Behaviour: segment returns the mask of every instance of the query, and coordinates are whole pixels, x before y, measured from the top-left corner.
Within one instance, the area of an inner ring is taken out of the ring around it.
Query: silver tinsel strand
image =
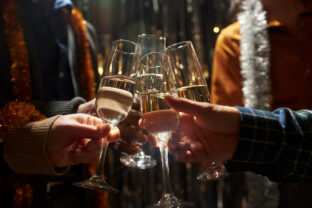
[[[240,44],[241,50],[240,62],[241,64],[241,71],[244,100],[245,107],[263,109],[269,110],[271,106],[271,87],[269,74],[270,66],[270,51],[267,28],[266,12],[263,9],[261,2],[258,0],[246,0],[243,4],[243,12],[239,14],[238,19],[241,26],[241,33],[242,39]],[[247,208],[273,208],[278,206],[279,197],[278,184],[271,181],[266,177],[246,172],[245,177],[248,193],[247,204]]]
[[[244,102],[245,106],[251,108],[270,109],[270,81],[269,74],[270,62],[269,58],[270,50],[267,29],[266,13],[263,9],[260,0],[246,0],[243,4],[243,12],[239,14],[238,19],[241,25],[241,33],[242,39],[240,44],[241,50],[240,62],[241,64],[241,73],[243,80],[243,88]]]

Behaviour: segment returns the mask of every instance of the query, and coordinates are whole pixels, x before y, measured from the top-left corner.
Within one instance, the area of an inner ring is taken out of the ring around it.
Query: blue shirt
[[[35,42],[36,51],[38,55],[43,78],[44,96],[45,101],[60,100],[68,100],[74,97],[74,93],[72,83],[69,65],[67,43],[67,35],[66,24],[62,8],[72,9],[72,2],[69,0],[60,0],[50,1],[50,4],[45,1],[38,0],[36,1],[30,1],[24,9],[28,18]]]
[[[293,181],[305,179],[312,180],[312,111],[307,110],[295,111],[285,108],[281,108],[271,112],[245,108],[237,107],[240,112],[241,121],[240,138],[236,151],[232,159],[226,163],[227,168],[230,172],[239,171],[249,171],[268,176],[271,180],[280,181]]]

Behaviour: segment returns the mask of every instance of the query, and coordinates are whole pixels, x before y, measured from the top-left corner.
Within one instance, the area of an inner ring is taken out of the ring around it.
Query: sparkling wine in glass
[[[163,191],[161,199],[155,204],[148,207],[193,207],[191,203],[180,200],[174,194],[171,184],[169,171],[167,142],[171,135],[177,128],[179,124],[179,114],[169,108],[164,99],[166,94],[176,95],[174,83],[174,76],[170,68],[168,56],[164,53],[157,53],[153,52],[141,57],[142,65],[140,73],[140,96],[142,116],[142,125],[148,132],[154,135],[157,139],[160,150],[162,167],[162,177]]]
[[[140,69],[141,65],[140,61],[142,57],[148,53],[153,52],[162,52],[165,50],[166,42],[166,37],[150,34],[139,34],[137,38],[136,47],[136,56],[137,56],[135,65],[135,69],[131,75],[132,77],[136,78],[138,73],[136,72]],[[139,146],[141,150],[137,153],[133,155],[131,155],[124,153],[123,154],[120,159],[121,163],[129,167],[136,167],[141,169],[145,169],[153,167],[157,164],[156,160],[151,157],[151,156],[144,153],[143,148],[143,143],[139,141],[135,141],[135,144]],[[134,102],[138,102],[139,87],[139,83],[137,83],[137,90],[135,94],[134,95]]]
[[[165,51],[169,57],[170,61],[175,77],[176,85],[179,97],[181,97],[200,102],[210,102],[210,96],[208,88],[205,79],[203,75],[202,69],[197,56],[195,50],[191,41],[186,41],[177,43],[167,47]],[[220,162],[216,161],[207,167],[201,167],[205,170],[197,177],[198,180],[203,181],[215,180],[226,174],[224,165]]]
[[[97,93],[96,100],[96,110],[98,115],[105,124],[110,124],[114,128],[122,121],[126,119],[132,107],[133,99],[133,95],[135,90],[136,82],[130,75],[131,71],[133,70],[135,58],[135,43],[127,40],[118,40],[113,42],[111,50],[106,64],[104,70]],[[95,172],[89,179],[81,182],[75,182],[74,185],[85,188],[105,190],[114,193],[118,193],[118,190],[108,185],[104,178],[104,164],[108,143],[107,139],[103,138],[102,147],[98,163],[97,164]]]

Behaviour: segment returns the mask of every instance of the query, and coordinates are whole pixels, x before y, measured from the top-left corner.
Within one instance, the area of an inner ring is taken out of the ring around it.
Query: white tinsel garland
[[[271,105],[271,88],[269,72],[270,66],[270,51],[267,28],[266,12],[263,9],[261,2],[258,0],[246,0],[243,4],[243,10],[238,17],[241,27],[241,33],[242,39],[240,43],[241,53],[240,57],[243,92],[245,106],[251,108],[266,109],[270,109]],[[266,177],[265,177],[251,173],[246,173],[245,178],[248,192],[248,196],[246,204],[247,208],[274,208],[278,206],[279,195],[278,184],[271,181]]]
[[[267,29],[266,13],[263,9],[260,0],[246,0],[243,4],[243,12],[239,14],[238,19],[241,26],[241,33],[242,39],[240,44],[241,52],[240,60],[241,66],[241,73],[243,80],[243,87],[244,103],[247,108],[270,109],[271,104],[270,93],[270,80],[269,76],[270,62],[269,58],[270,50]]]

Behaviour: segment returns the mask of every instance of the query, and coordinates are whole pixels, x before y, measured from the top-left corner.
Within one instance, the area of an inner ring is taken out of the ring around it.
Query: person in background
[[[0,143],[6,142],[4,151],[9,151],[11,137],[8,136],[8,132],[17,132],[17,129],[22,128],[53,116],[80,113],[96,115],[94,104],[96,85],[98,80],[97,63],[96,38],[95,29],[85,20],[83,16],[70,0],[5,0],[0,2],[0,64],[1,68],[0,85]],[[49,176],[38,174],[29,175],[17,174],[13,171],[15,166],[9,156],[9,152],[5,152],[6,162],[1,156],[0,167],[1,171],[0,176],[0,196],[1,206],[10,207],[85,207],[108,206],[107,192],[95,192],[72,186],[72,181],[81,181],[88,178],[94,167],[86,164],[72,165],[66,173],[61,176]],[[125,136],[125,131],[133,131],[133,129],[124,127],[121,131]],[[67,118],[73,121],[79,118],[62,117],[55,122],[62,118]],[[132,147],[132,152],[138,150]]]
[[[217,104],[235,106],[234,105],[267,110],[272,110],[281,107],[286,107],[293,110],[312,109],[312,92],[310,85],[312,78],[311,70],[312,58],[312,28],[312,2],[307,0],[285,0],[281,1],[257,0],[243,0],[241,11],[238,15],[238,21],[223,29],[217,39],[214,53],[211,86],[211,97],[212,103]],[[311,197],[307,194],[312,187],[311,182],[281,183],[277,184],[262,177],[253,174],[245,173],[243,174],[233,174],[224,179],[224,207],[240,207],[244,206],[253,207],[312,207]]]
[[[25,1],[5,0],[0,3],[1,20],[0,37],[1,88],[0,94],[1,114],[1,141],[9,142],[8,131],[13,132],[29,123],[39,121],[52,116],[76,113],[84,113],[92,109],[92,102],[87,104],[85,100],[91,100],[95,95],[96,70],[95,50],[91,33],[92,30],[88,29],[80,12],[72,5],[71,1],[51,1],[47,0],[33,1]],[[88,200],[95,201],[94,194],[73,187],[70,182],[88,177],[88,165],[74,165],[63,176],[29,175],[15,174],[5,161],[1,161],[1,187],[1,202],[8,207],[54,207],[64,203],[64,206],[72,206],[83,207]]]

